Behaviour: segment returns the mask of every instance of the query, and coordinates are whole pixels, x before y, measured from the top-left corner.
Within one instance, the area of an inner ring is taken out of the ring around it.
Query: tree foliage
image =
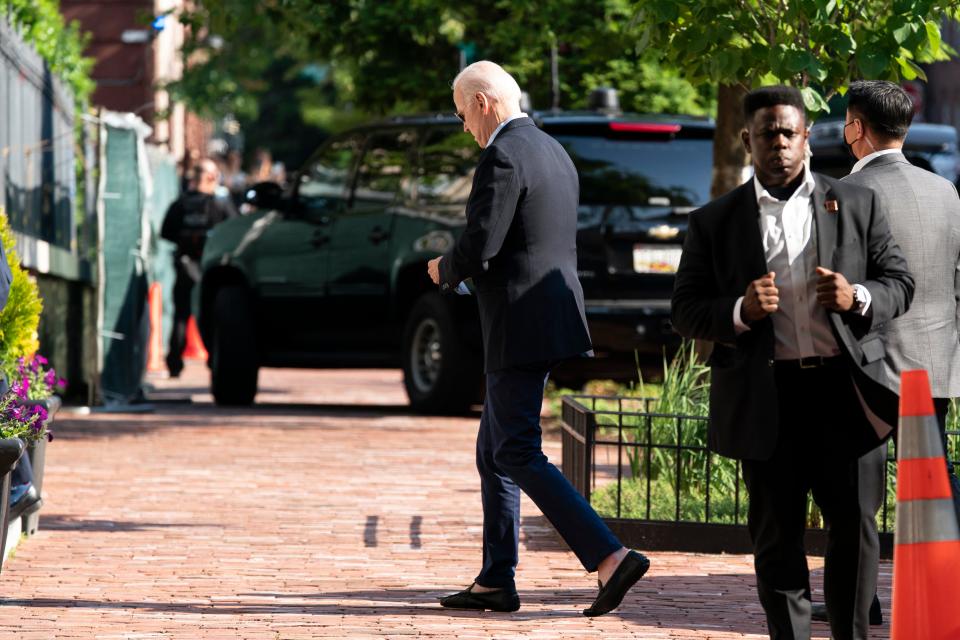
[[[268,88],[263,82],[263,73],[272,58],[284,57],[299,67],[315,67],[319,62],[326,71],[322,86],[328,91],[305,97],[305,110],[322,111],[321,106],[350,107],[370,114],[450,109],[450,82],[459,70],[462,55],[469,61],[486,58],[500,62],[517,77],[537,108],[548,108],[554,103],[551,82],[551,49],[555,47],[559,55],[560,107],[584,107],[590,88],[603,84],[620,88],[623,108],[644,111],[676,111],[703,115],[712,109],[712,90],[701,91],[638,48],[631,24],[632,8],[629,0],[600,0],[586,4],[577,0],[495,0],[485,3],[468,3],[445,0],[410,0],[406,2],[370,2],[362,0],[317,3],[310,0],[207,0],[180,18],[191,27],[185,50],[190,61],[183,80],[172,88],[190,105],[209,114],[251,113]]]
[[[920,64],[946,59],[955,52],[941,40],[940,28],[945,19],[960,20],[960,7],[955,0],[633,0],[639,49],[658,51],[660,60],[679,68],[684,78],[695,83],[717,83],[719,104],[714,149],[714,197],[740,184],[746,155],[739,141],[739,101],[744,92],[754,86],[781,83],[800,87],[808,110],[814,113],[827,111],[827,99],[856,79],[926,79]]]
[[[682,69],[684,77],[694,82],[740,83],[749,86],[784,82],[801,88],[809,111],[826,111],[826,99],[855,79],[926,79],[920,64],[946,59],[954,52],[939,35],[944,18],[960,19],[960,5],[951,0],[642,0],[635,2],[640,46],[660,50],[662,58]]]
[[[71,88],[78,111],[85,107],[95,87],[90,75],[95,60],[82,55],[88,40],[88,35],[82,32],[77,21],[66,23],[59,9],[59,0],[5,0],[0,6],[0,14],[16,28],[25,42],[31,45],[49,66],[51,71],[65,82]]]

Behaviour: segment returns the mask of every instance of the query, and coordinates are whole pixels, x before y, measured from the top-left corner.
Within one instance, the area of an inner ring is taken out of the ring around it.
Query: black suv
[[[952,126],[948,125],[924,123],[914,123],[910,128],[904,143],[903,151],[908,160],[915,165],[944,177],[953,183],[957,183],[960,169],[960,154],[958,154],[958,131]],[[840,120],[828,120],[818,122],[811,127],[810,143],[812,154],[811,169],[838,178],[848,175],[855,161],[848,152],[843,141],[843,130],[844,122]]]
[[[205,245],[198,303],[199,330],[210,351],[211,389],[219,404],[248,404],[254,400],[259,366],[293,367],[401,366],[411,405],[423,412],[457,411],[479,398],[482,353],[477,310],[472,296],[441,296],[426,275],[426,262],[449,249],[465,224],[464,210],[480,148],[452,116],[400,117],[335,136],[319,149],[283,194],[254,189],[257,211],[216,226]],[[669,302],[689,212],[708,201],[711,175],[713,123],[705,119],[591,112],[533,112],[535,122],[564,145],[579,170],[581,189],[578,244],[579,272],[597,358],[562,370],[570,377],[589,375],[584,368],[618,361],[633,364],[636,350],[659,354],[664,346],[678,342],[669,322]]]

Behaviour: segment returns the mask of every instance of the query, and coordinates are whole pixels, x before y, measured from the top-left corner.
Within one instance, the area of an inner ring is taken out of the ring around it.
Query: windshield
[[[580,181],[580,206],[609,205],[626,205],[632,207],[691,207],[703,205],[709,201],[712,166],[712,141],[708,139],[636,140],[611,139],[594,136],[557,135],[556,139],[566,148],[578,170]]]

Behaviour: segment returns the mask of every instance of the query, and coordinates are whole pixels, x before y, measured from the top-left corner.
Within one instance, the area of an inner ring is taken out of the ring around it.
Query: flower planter
[[[33,472],[33,486],[42,499],[42,489],[43,485],[47,439],[43,438],[29,442],[26,449]],[[48,417],[46,422],[48,430],[62,404],[60,397],[54,395],[44,400],[36,401],[23,401],[24,406],[42,405],[48,411]],[[22,531],[28,535],[35,535],[39,525],[39,509],[22,516]]]
[[[0,474],[2,474],[2,482],[0,482],[0,548],[1,558],[5,559],[6,553],[9,509],[10,475],[25,450],[25,443],[18,438],[0,439]]]

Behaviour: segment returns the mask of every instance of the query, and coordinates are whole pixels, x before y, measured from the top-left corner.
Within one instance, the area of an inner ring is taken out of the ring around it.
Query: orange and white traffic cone
[[[188,319],[186,330],[185,348],[181,356],[185,359],[193,359],[206,361],[208,358],[208,354],[204,346],[196,324],[195,318],[191,315]]]
[[[960,635],[960,529],[954,509],[941,441],[926,370],[904,371],[901,380],[900,418],[898,440],[897,495],[891,640],[958,640]]]
[[[166,370],[166,366],[163,355],[162,316],[162,284],[155,282],[150,285],[148,292],[148,304],[150,333],[148,343],[147,371],[158,372]]]

